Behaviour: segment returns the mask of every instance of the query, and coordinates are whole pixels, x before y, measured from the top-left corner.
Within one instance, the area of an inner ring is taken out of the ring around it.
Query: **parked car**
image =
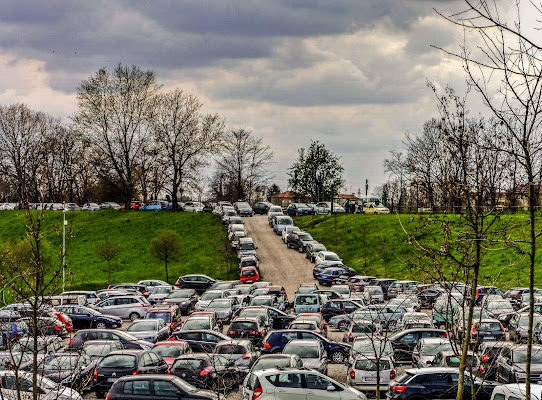
[[[112,329],[84,329],[79,331],[70,339],[68,347],[69,351],[81,349],[85,342],[99,340],[113,340],[121,342],[125,349],[148,350],[152,348],[153,344],[147,341],[141,340],[126,332]]]
[[[304,367],[315,370],[327,376],[328,368],[328,361],[327,354],[321,341],[316,339],[293,339],[288,342],[282,350],[282,354],[294,354],[298,356],[302,359]]]
[[[336,264],[337,263],[342,262],[342,260],[336,253],[329,251],[321,251],[315,255],[315,264],[317,265],[321,264],[328,265]]]
[[[250,256],[254,256],[258,258],[256,250],[257,250],[257,248],[254,243],[252,238],[240,238],[239,241],[237,253],[237,259],[239,260],[244,257]]]
[[[133,321],[137,319],[144,318],[148,310],[151,305],[147,299],[143,296],[121,296],[117,297],[109,298],[100,302],[95,305],[95,309],[103,314],[115,316]]]
[[[273,228],[274,230],[277,235],[281,235],[286,226],[294,226],[294,224],[292,218],[288,216],[278,216],[274,219]]]
[[[194,289],[200,294],[206,291],[211,285],[215,283],[215,279],[209,277],[205,275],[199,274],[192,274],[179,277],[175,284],[177,286],[180,288]]]
[[[493,342],[487,341],[480,344],[478,351],[480,355],[481,364],[481,368],[479,374],[481,378],[488,380],[495,380],[495,376],[497,365],[497,360],[500,353],[502,349],[508,343],[503,341],[497,342]]]
[[[314,212],[312,207],[305,203],[292,203],[288,206],[287,210],[287,214],[291,216],[293,216],[312,215]]]
[[[408,312],[402,316],[397,325],[397,329],[398,331],[417,328],[434,328],[431,318],[427,314],[420,312]]]
[[[164,320],[160,318],[161,319],[152,319],[138,320],[132,321],[130,325],[126,328],[126,332],[130,333],[130,334],[139,339],[154,343],[164,340],[168,338],[170,333],[170,329]]]
[[[207,330],[200,330],[197,329],[193,330],[181,330],[173,332],[173,333],[169,340],[177,340],[187,342],[190,346],[193,352],[197,352],[212,353],[217,343],[223,340],[229,340],[229,337],[217,331]]]
[[[101,208],[99,204],[91,202],[87,202],[81,209],[81,210],[86,211],[99,211]]]
[[[145,374],[164,374],[168,369],[167,363],[159,356],[149,350],[121,350],[111,352],[102,359],[97,366],[94,377],[94,385],[97,397],[103,397],[103,393],[111,388],[113,384],[120,378],[126,376]]]
[[[2,383],[1,394],[3,399],[29,399],[33,398],[34,381],[32,372],[4,370],[0,372],[0,379]],[[75,400],[82,400],[82,396],[76,391],[65,386],[60,386],[50,379],[38,374],[37,380],[38,398],[41,400],[66,399]]]
[[[389,214],[390,210],[382,204],[381,203],[377,204],[372,202],[369,202],[364,204],[363,209],[363,213],[370,214]]]
[[[315,205],[315,206],[314,210],[315,214],[328,214],[335,213],[339,214],[341,213],[345,213],[345,209],[343,207],[336,203],[333,204],[333,208],[331,202],[320,202]]]
[[[459,368],[461,355],[452,350],[444,351],[440,350],[435,356],[432,362],[432,367],[444,367]],[[477,355],[472,352],[473,351],[468,351],[466,356],[467,368],[472,367],[473,371],[477,373],[480,365],[480,361]]]
[[[287,247],[293,249],[297,249],[301,253],[305,252],[308,244],[315,242],[313,238],[308,232],[294,232],[290,233],[287,237],[286,242]]]
[[[163,302],[168,296],[171,292],[175,290],[177,288],[174,286],[168,285],[166,286],[154,286],[151,293],[150,294],[147,299],[152,304],[159,304]]]
[[[184,203],[184,211],[189,212],[203,212],[204,206],[201,202],[193,201],[189,201]]]
[[[307,243],[306,248],[305,254],[306,258],[310,260],[311,264],[315,262],[316,253],[317,254],[322,251],[327,251],[327,248],[323,244],[316,242],[314,243]]]
[[[245,338],[253,342],[253,344],[258,345],[260,344],[267,333],[267,328],[262,319],[258,317],[238,317],[233,320],[230,325],[227,332],[228,336],[232,338]]]
[[[296,368],[280,369],[272,368],[269,369],[252,372],[245,381],[243,388],[243,399],[250,399],[269,400],[274,399],[289,399],[288,394],[293,393],[297,394],[299,398],[309,398],[315,400],[329,399],[329,398],[345,400],[365,400],[366,398],[362,393],[353,388],[344,385],[314,370],[303,368]]]
[[[273,206],[272,203],[266,202],[256,202],[252,207],[253,210],[255,214],[261,214],[259,215],[267,214],[271,206],[272,207]]]
[[[246,284],[251,284],[260,280],[259,273],[257,268],[252,266],[248,266],[250,267],[245,267],[241,268],[239,274],[241,282],[241,283]]]
[[[255,214],[251,206],[246,202],[237,202],[233,205],[239,216],[244,217],[242,216],[247,216],[251,217]]]
[[[449,339],[436,337],[430,337],[428,338],[421,338],[413,349],[412,356],[412,365],[416,368],[422,368],[431,367],[434,357],[441,351],[449,351],[453,349],[452,344]]]
[[[390,342],[384,337],[359,337],[355,339],[349,352],[347,365],[351,366],[356,358],[365,358],[370,359],[375,358],[388,357],[393,360],[394,352]]]
[[[177,306],[179,309],[181,314],[187,315],[194,310],[197,303],[198,299],[197,293],[195,289],[180,289],[171,292],[168,296],[164,299],[162,304],[168,306]]]
[[[506,336],[504,327],[502,325],[498,320],[494,319],[483,319],[479,320],[474,320],[472,326],[471,338],[471,342],[474,347],[478,347],[480,343],[487,341],[498,341],[505,340]]]
[[[242,372],[248,372],[254,363],[258,358],[260,354],[256,349],[251,341],[246,339],[231,339],[218,342],[214,350],[214,354],[220,355],[224,357],[234,364]]]
[[[502,349],[497,359],[497,366],[495,376],[497,381],[503,383],[521,383],[525,382],[526,373],[527,351],[527,345],[518,345],[507,343]],[[530,374],[532,381],[542,381],[542,346],[533,344],[531,358],[531,369]]]
[[[212,311],[216,312],[220,321],[224,324],[229,324],[232,318],[234,312],[239,306],[239,304],[235,298],[222,298],[220,299],[215,299],[210,302],[206,309],[208,311]]]
[[[418,288],[421,284],[420,282],[416,281],[401,280],[401,281],[397,280],[390,284],[387,291],[387,296],[389,300],[396,297],[400,294],[418,294]]]
[[[287,354],[278,353],[272,354],[261,355],[251,368],[249,374],[253,372],[273,368],[303,368],[303,361],[298,355],[294,354]],[[248,378],[248,374],[245,380],[245,385]]]
[[[427,328],[425,329],[413,329],[399,332],[391,336],[389,340],[390,340],[394,349],[394,359],[397,361],[405,361],[409,362],[412,361],[412,353],[417,344],[420,339],[434,337],[445,339],[449,338],[446,330],[432,329]]]
[[[281,236],[282,241],[286,244],[287,242],[287,236],[291,233],[295,232],[299,232],[301,231],[299,227],[295,226],[286,226],[284,230],[282,231]]]
[[[327,297],[323,295],[311,293],[303,294],[298,293],[294,300],[294,313],[297,314],[305,312],[321,312],[325,303],[327,302]]]
[[[36,331],[39,336],[47,336],[52,335],[62,337],[68,337],[68,332],[64,323],[61,322],[58,318],[54,317],[49,317],[39,316],[36,321]],[[30,332],[34,332],[33,322],[32,318],[22,318],[18,321],[25,323],[28,327]]]
[[[180,330],[209,330],[220,331],[221,329],[219,325],[218,319],[216,319],[210,315],[192,315],[184,321],[183,325],[181,326]]]
[[[159,341],[154,344],[152,351],[162,358],[170,367],[176,358],[182,355],[193,352],[190,346],[186,341],[172,340],[167,340],[165,341]]]
[[[369,390],[374,391],[378,390],[387,392],[389,383],[392,380],[396,378],[396,373],[392,358],[388,356],[380,356],[378,359],[373,357],[358,356],[353,362],[348,372],[347,379],[348,385],[359,390],[367,391]],[[380,375],[378,388],[377,385],[377,373]]]
[[[511,340],[517,343],[527,343],[528,336],[529,316],[528,311],[523,313],[518,313],[511,318],[508,324],[509,336]],[[542,323],[542,315],[536,314],[536,312],[533,316],[533,327],[537,327],[537,324]],[[534,329],[533,331],[533,337],[534,335]]]
[[[122,319],[116,316],[106,315],[92,308],[72,305],[68,305],[66,306],[56,306],[55,309],[68,315],[72,321],[74,329],[78,330],[81,329],[96,328],[103,329],[108,328],[113,329],[120,328],[122,324]]]
[[[120,210],[121,208],[121,207],[118,203],[114,202],[103,202],[100,206],[101,209],[111,209]]]
[[[93,360],[99,361],[106,355],[113,351],[120,350],[124,349],[124,345],[120,341],[114,340],[92,340],[84,343],[82,347],[82,352],[88,356]]]

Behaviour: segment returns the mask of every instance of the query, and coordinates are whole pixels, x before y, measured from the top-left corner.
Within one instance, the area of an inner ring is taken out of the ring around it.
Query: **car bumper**
[[[376,383],[361,384],[350,381],[349,385],[353,388],[360,391],[366,391],[375,392],[377,391],[377,387]],[[380,384],[379,387],[380,391],[388,391],[389,389],[389,385],[387,384]]]

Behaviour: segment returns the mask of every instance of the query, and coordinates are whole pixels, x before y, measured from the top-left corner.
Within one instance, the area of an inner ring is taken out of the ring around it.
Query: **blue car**
[[[318,275],[317,279],[320,285],[328,285],[330,286],[334,284],[336,279],[343,275],[349,275],[353,273],[347,270],[351,269],[349,268],[336,267],[332,267],[324,270]]]
[[[291,329],[292,330],[278,330],[270,332],[263,340],[263,347],[261,350],[261,354],[281,353],[288,341],[295,339],[309,339],[320,340],[322,343],[329,359],[334,363],[341,364],[345,362],[351,348],[349,344],[335,342],[312,331]]]
[[[139,208],[141,209],[138,210],[145,211],[156,211],[167,210],[169,206],[170,207],[168,202],[166,201],[154,200],[150,202]]]
[[[23,321],[7,321],[5,322],[1,322],[0,326],[2,338],[2,345],[6,346],[10,342],[15,341],[29,332],[28,325]]]
[[[294,224],[292,218],[288,216],[277,216],[275,219],[273,226],[273,229],[277,235],[281,235],[286,226],[294,226]]]
[[[288,215],[293,216],[312,215],[314,212],[312,208],[308,205],[304,203],[293,203],[288,206],[287,213]]]
[[[105,315],[91,308],[74,305],[63,305],[54,307],[56,310],[61,311],[68,315],[72,320],[74,329],[87,329],[91,328],[108,329],[114,329],[122,327],[122,319],[115,316]]]

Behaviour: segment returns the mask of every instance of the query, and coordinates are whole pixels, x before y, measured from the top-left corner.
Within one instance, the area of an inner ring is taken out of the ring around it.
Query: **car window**
[[[328,386],[333,386],[337,392],[343,389],[337,385],[330,380],[324,377],[314,374],[306,374],[305,376],[307,387],[307,389],[322,390],[327,390]]]
[[[147,353],[143,355],[140,366],[142,367],[146,367],[153,366],[153,362],[151,358],[149,353]]]
[[[297,373],[291,373],[289,374],[286,373],[271,375],[266,378],[272,385],[276,387],[295,388],[302,388],[302,384],[301,375]]]
[[[210,333],[202,333],[202,341],[211,342],[217,342],[223,339],[217,336]]]
[[[176,398],[179,391],[179,389],[169,381],[161,381],[157,380],[153,382],[153,386],[154,394],[155,396],[174,397]]]
[[[137,381],[133,381],[125,382],[123,390],[124,395],[125,394],[146,395],[150,395],[150,388],[149,381],[147,380],[135,380]]]
[[[149,355],[153,366],[161,366],[163,363],[164,362],[162,358],[153,353],[149,353],[148,355]]]
[[[410,333],[405,335],[399,340],[403,343],[415,343],[417,340],[416,336],[414,333]]]
[[[503,394],[494,394],[493,396],[493,400],[505,400],[505,395]],[[509,399],[513,399],[511,396]]]

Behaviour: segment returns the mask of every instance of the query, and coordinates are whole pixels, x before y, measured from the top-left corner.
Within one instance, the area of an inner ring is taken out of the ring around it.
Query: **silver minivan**
[[[104,300],[101,302],[96,304],[95,309],[104,314],[117,316],[124,319],[129,319],[132,321],[141,318],[145,318],[148,309],[151,305],[149,301],[143,296],[128,295],[126,296],[120,296]]]

